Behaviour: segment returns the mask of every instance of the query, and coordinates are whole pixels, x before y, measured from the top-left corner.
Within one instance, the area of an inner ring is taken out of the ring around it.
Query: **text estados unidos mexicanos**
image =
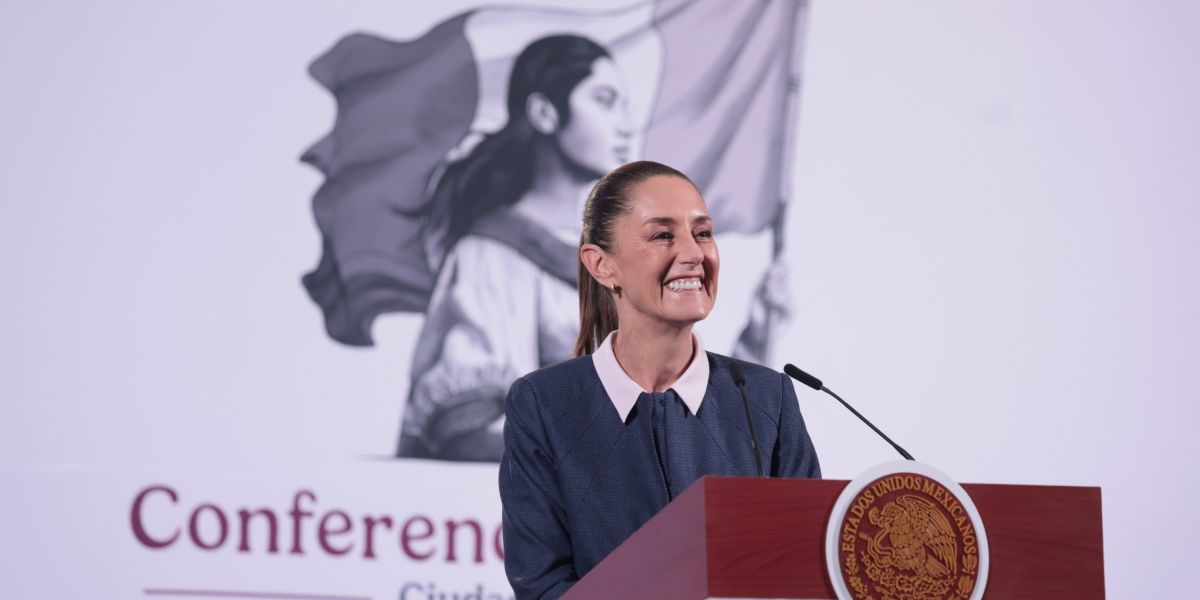
[[[202,551],[303,555],[318,553],[335,557],[354,556],[375,561],[380,554],[394,554],[415,562],[478,563],[503,561],[502,533],[499,523],[487,527],[477,518],[436,518],[425,515],[411,515],[401,519],[387,514],[354,514],[338,508],[320,508],[316,493],[306,489],[296,490],[287,509],[262,506],[229,508],[210,502],[189,502],[170,486],[159,484],[145,487],[136,494],[131,504],[130,523],[133,535],[142,546],[155,550],[163,550],[182,545],[189,545]]]
[[[879,498],[896,490],[907,489],[920,492],[932,498],[943,506],[958,529],[962,540],[964,554],[975,555],[979,551],[975,531],[966,510],[950,491],[934,480],[911,474],[901,474],[878,480],[863,490],[850,507],[842,525],[841,550],[845,552],[853,552],[859,526],[868,509]]]

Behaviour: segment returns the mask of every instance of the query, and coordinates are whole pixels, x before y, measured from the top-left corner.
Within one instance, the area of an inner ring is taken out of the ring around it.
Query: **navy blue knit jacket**
[[[755,476],[756,466],[742,400],[728,367],[733,358],[706,352],[710,367],[708,387],[698,412],[692,416],[672,392],[641,395],[625,422],[621,421],[588,355],[532,372],[513,383],[505,402],[505,448],[499,471],[506,572],[518,599],[558,598],[622,542],[687,487],[704,475]],[[755,364],[739,361],[746,380],[746,390],[764,467],[772,477],[821,477],[818,459],[802,419],[793,387],[787,376]],[[661,445],[664,437],[670,440],[670,447]]]

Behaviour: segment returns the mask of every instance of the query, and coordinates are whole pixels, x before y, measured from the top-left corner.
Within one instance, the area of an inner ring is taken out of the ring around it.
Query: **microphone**
[[[759,477],[763,477],[763,467],[757,439],[754,429],[745,389],[746,382],[740,366],[736,360],[732,360],[728,364],[729,369],[733,377],[735,383],[740,391],[751,439],[751,444],[754,454],[757,471]]]
[[[894,448],[904,458],[911,461],[915,460],[909,453],[897,444],[833,391],[825,387],[819,379],[791,364],[786,364],[783,371],[789,376],[809,387],[819,391],[823,391],[831,395]]]

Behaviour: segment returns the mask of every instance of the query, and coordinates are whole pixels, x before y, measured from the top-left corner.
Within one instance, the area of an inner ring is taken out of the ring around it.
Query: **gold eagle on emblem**
[[[904,495],[884,506],[882,510],[873,507],[869,512],[869,522],[881,529],[872,537],[866,537],[868,553],[878,566],[885,568],[890,567],[910,571],[919,578],[941,579],[955,572],[957,558],[955,533],[949,521],[932,502],[918,496]]]

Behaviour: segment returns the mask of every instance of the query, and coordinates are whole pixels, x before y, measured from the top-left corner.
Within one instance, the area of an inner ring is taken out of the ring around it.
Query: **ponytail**
[[[605,175],[597,182],[588,196],[584,211],[581,244],[593,244],[610,253],[614,247],[614,232],[617,219],[630,211],[630,192],[635,185],[656,176],[675,176],[691,182],[684,174],[668,166],[652,161],[635,161],[621,166]],[[580,256],[578,270],[580,329],[574,352],[576,357],[590,355],[619,325],[613,292],[596,280],[587,269]]]

